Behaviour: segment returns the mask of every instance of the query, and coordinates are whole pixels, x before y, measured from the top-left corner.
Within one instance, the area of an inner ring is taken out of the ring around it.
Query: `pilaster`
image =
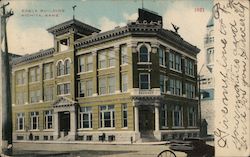
[[[97,69],[97,50],[95,50],[92,52],[93,56],[93,77],[94,75],[93,80],[93,96],[97,96],[98,94],[98,87],[97,80],[98,82],[97,77],[98,76]]]
[[[119,45],[115,45],[114,47],[115,59],[116,59],[115,64],[115,77],[116,83],[115,87],[116,87],[115,89],[116,91],[114,92],[119,93],[121,92],[120,86],[121,88],[120,84],[121,80],[120,82],[121,78],[119,77],[121,77],[120,72],[120,49]]]

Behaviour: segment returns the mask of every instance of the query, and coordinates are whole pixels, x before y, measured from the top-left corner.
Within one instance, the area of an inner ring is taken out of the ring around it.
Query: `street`
[[[51,144],[45,143],[14,143],[14,145],[13,156],[24,157],[52,157],[56,156],[69,157],[101,157],[99,156],[109,157],[156,157],[160,152],[164,150],[169,149],[169,145],[135,145],[137,144],[131,145],[118,145],[96,144],[80,144],[66,143],[62,144],[52,143]],[[177,157],[186,157],[186,154],[181,152],[175,152]]]

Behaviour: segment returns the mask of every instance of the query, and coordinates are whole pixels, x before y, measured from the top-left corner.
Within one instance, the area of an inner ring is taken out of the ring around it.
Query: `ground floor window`
[[[196,126],[196,116],[195,107],[189,107],[188,110],[188,126]]]
[[[181,106],[180,105],[176,105],[175,107],[174,105],[173,116],[173,126],[176,127],[181,127],[183,123],[183,110]]]
[[[167,120],[168,120],[167,115],[168,115],[167,112],[167,104],[162,104],[161,109],[161,121],[162,127],[167,127],[167,123],[168,125]]]
[[[80,108],[79,117],[79,128],[92,128],[92,108],[90,107],[82,107]]]
[[[45,123],[44,128],[45,129],[52,129],[52,122],[53,124],[52,119],[52,111],[51,110],[49,111],[45,111],[44,113],[45,117],[44,115],[44,123],[45,121],[44,125]]]
[[[31,124],[30,122],[31,126],[30,128],[32,129],[30,130],[38,130],[39,118],[39,112],[31,112],[30,114],[31,118],[30,116],[31,120]]]
[[[115,114],[114,105],[104,105],[106,106],[101,106],[99,107],[100,111],[100,115],[99,119],[100,121],[100,125],[98,125],[102,128],[110,128],[115,127]]]
[[[24,113],[18,113],[17,116],[17,130],[24,130]]]
[[[125,127],[123,128],[128,127],[128,119],[127,115],[128,117],[127,108],[127,104],[122,104],[122,127]]]

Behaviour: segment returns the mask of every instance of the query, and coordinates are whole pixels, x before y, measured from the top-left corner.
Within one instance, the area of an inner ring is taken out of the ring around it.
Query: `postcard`
[[[250,127],[249,123],[250,113],[249,99],[250,95],[249,74],[249,11],[250,5],[248,0],[95,0],[0,0],[1,34],[1,61],[0,96],[1,104],[0,124],[1,152],[2,156],[46,156],[87,157],[105,156],[112,157],[140,156],[147,157],[199,157],[203,156],[212,157],[250,157]]]

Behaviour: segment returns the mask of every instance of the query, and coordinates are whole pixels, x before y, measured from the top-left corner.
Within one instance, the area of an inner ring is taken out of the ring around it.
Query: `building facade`
[[[47,29],[54,37],[54,47],[29,55],[14,60],[12,68],[13,106],[13,140],[73,140],[96,141],[104,140],[109,141],[129,141],[138,142],[147,137],[159,140],[166,140],[187,137],[199,136],[198,119],[197,65],[197,54],[200,50],[184,40],[177,33],[162,28],[162,17],[150,11],[143,9],[139,9],[139,19],[135,22],[131,22],[123,27],[117,27],[110,31],[100,33],[98,29],[74,19]]]
[[[214,129],[214,116],[215,118],[214,112],[215,114],[214,105],[214,78],[213,74],[214,60],[214,24],[212,16],[208,21],[207,26],[207,32],[205,36],[204,44],[205,56],[205,63],[202,67],[200,71],[201,100],[201,111],[202,119],[206,120],[207,126],[207,134],[209,135],[213,135]]]

